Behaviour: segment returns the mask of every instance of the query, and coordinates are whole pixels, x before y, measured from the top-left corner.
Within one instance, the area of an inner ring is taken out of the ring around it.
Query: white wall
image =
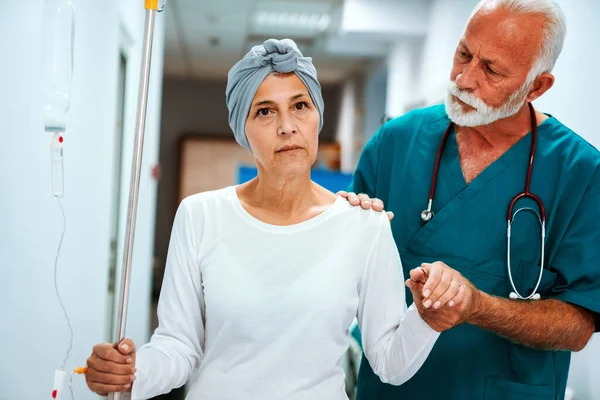
[[[3,321],[0,338],[3,345],[0,358],[0,400],[23,400],[49,398],[52,389],[54,370],[60,368],[68,345],[68,330],[54,292],[53,279],[54,258],[61,231],[62,219],[58,202],[51,196],[49,150],[50,135],[43,131],[40,94],[42,0],[3,2],[0,17],[0,91],[0,110],[3,143],[0,149],[0,255],[0,304]],[[76,1],[76,35],[73,90],[65,137],[65,208],[67,216],[67,229],[59,266],[59,287],[74,328],[74,341],[67,369],[84,364],[94,344],[108,339],[106,312],[109,256],[109,234],[113,181],[113,150],[116,125],[119,20],[123,18],[132,38],[131,58],[127,84],[126,143],[132,143],[143,21],[143,5],[135,0],[109,0],[101,2]],[[157,159],[162,61],[163,29],[160,20],[156,30],[155,53],[140,196],[128,334],[139,342],[148,340],[149,290],[156,184],[150,180],[149,167]],[[82,378],[74,378],[75,398],[79,400],[98,398],[88,391]],[[131,162],[130,145],[124,152],[125,165]],[[124,169],[124,182],[129,185],[129,169]],[[122,209],[120,225],[124,227],[126,212]]]
[[[364,119],[362,136],[362,140],[366,143],[377,130],[381,127],[386,111],[386,101],[388,77],[388,71],[387,64],[384,60],[371,66],[365,79],[364,86]]]
[[[414,104],[414,94],[418,86],[419,66],[417,61],[422,52],[423,46],[422,40],[414,38],[407,38],[396,42],[392,45],[387,59],[388,73],[388,88],[395,88],[386,92],[386,104],[385,111],[387,115],[393,118],[400,116],[407,112],[411,104]]]
[[[421,76],[417,77],[421,83],[416,92],[416,96],[427,103],[438,102],[444,99],[452,65],[453,55],[466,23],[478,0],[434,0],[431,9],[429,20],[429,27],[426,37],[422,55]]]
[[[430,1],[422,0],[418,1],[410,0],[345,0],[343,4],[340,31],[346,34],[360,34],[380,38],[393,38],[402,35],[420,35],[426,32]]]
[[[596,0],[559,0],[567,19],[567,34],[564,46],[553,73],[557,77],[554,87],[536,102],[536,106],[551,114],[600,149],[600,132],[597,127],[595,115],[599,103],[600,83],[596,77],[600,63],[600,26],[598,22],[600,18],[600,2]]]
[[[344,83],[342,87],[340,110],[338,118],[338,123],[336,139],[340,143],[341,149],[341,166],[340,168],[342,172],[351,172],[356,168],[357,159],[355,143],[358,136],[358,131],[360,124],[358,108],[360,105],[358,101],[359,92],[358,83],[354,77],[349,77]]]

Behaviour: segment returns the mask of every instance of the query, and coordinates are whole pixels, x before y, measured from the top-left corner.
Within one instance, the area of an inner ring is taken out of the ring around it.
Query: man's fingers
[[[448,304],[454,298],[455,298],[459,291],[460,285],[459,281],[456,279],[452,279],[447,289],[438,299],[438,300],[433,303],[433,308],[437,309]]]
[[[375,211],[380,212],[384,210],[384,203],[380,200],[376,198],[372,199],[366,194],[362,193],[358,194],[358,195],[352,192],[338,191],[337,195],[347,199],[349,203],[353,206],[358,206],[360,205],[363,209],[368,210],[372,209]],[[388,218],[391,220],[393,217],[393,213],[388,212]]]
[[[361,203],[358,197],[355,193],[351,192],[347,193],[347,199],[352,206],[357,206],[361,204]]]
[[[358,194],[357,196],[361,201],[361,202],[366,200],[370,200],[369,196],[363,193]]]
[[[440,279],[434,290],[432,290],[431,294],[424,299],[426,299],[424,305],[427,308],[437,303],[442,296],[449,288],[451,284],[452,280],[452,274],[447,271],[442,270],[442,274]]]
[[[465,285],[463,284],[459,286],[459,289],[457,295],[447,303],[449,307],[453,307],[462,303],[464,299],[466,291],[467,290]]]
[[[390,211],[387,212],[388,218],[391,221],[394,217],[394,213]]]
[[[384,203],[380,200],[376,198],[375,198],[371,200],[372,204],[372,209],[378,212],[379,212],[383,211],[384,207]]]
[[[372,202],[368,195],[362,193],[358,195],[358,198],[360,202],[361,207],[366,210],[368,210],[372,208]]]

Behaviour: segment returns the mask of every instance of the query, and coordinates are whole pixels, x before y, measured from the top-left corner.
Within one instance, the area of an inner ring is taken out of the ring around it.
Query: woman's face
[[[252,150],[259,170],[285,178],[290,178],[308,172],[316,160],[318,145],[318,130],[320,119],[320,115],[310,96],[306,87],[300,79],[294,74],[281,74],[275,73],[269,75],[261,84],[253,99],[245,127],[247,139]]]

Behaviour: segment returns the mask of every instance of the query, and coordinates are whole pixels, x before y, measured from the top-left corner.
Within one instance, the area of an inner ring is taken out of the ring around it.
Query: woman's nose
[[[293,117],[290,115],[281,115],[280,122],[278,130],[278,134],[280,135],[295,134],[297,133],[297,127]]]

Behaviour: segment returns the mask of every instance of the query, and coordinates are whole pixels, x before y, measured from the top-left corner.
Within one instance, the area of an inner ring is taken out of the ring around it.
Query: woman
[[[439,335],[422,320],[415,306],[406,307],[400,260],[386,214],[360,210],[310,180],[310,170],[317,156],[318,133],[322,126],[323,100],[311,58],[304,58],[291,40],[270,40],[252,49],[229,73],[227,96],[230,125],[238,142],[253,152],[258,170],[258,178],[238,186],[192,196],[182,201],[175,218],[158,312],[159,325],[150,342],[136,353],[132,342],[126,339],[116,351],[110,344],[97,345],[88,362],[87,385],[97,393],[132,390],[132,399],[147,399],[184,385],[195,372],[187,399],[207,400],[228,399],[315,399],[346,400],[341,360],[349,345],[348,328],[357,315],[366,356],[383,381],[398,385],[410,378],[423,363]],[[456,290],[445,297],[459,303],[462,291]]]

